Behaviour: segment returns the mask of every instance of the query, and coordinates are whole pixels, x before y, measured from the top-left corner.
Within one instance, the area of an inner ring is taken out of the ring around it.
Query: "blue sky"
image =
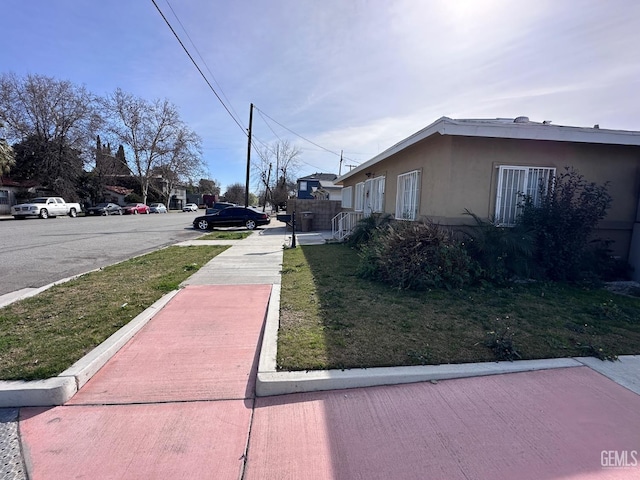
[[[246,129],[250,103],[291,130],[336,154],[344,150],[345,164],[359,164],[443,116],[458,118],[486,118],[526,116],[535,121],[550,120],[556,124],[632,130],[640,130],[640,3],[635,0],[289,0],[156,0],[211,82]],[[203,152],[210,176],[225,186],[245,179],[247,137],[215,98],[172,34],[150,0],[2,0],[3,25],[0,31],[0,72],[37,73],[82,84],[95,94],[105,95],[118,88],[148,99],[167,98],[177,105],[184,121],[203,138]],[[300,176],[318,171],[338,173],[340,157],[303,140],[254,111],[253,133],[261,143],[285,138],[302,150]]]

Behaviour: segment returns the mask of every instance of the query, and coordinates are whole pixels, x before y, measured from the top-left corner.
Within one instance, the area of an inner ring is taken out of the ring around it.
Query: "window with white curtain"
[[[419,201],[420,171],[416,170],[398,176],[396,204],[396,219],[411,220],[416,220],[418,216]]]
[[[540,195],[546,192],[550,180],[555,174],[555,168],[545,167],[501,166],[499,168],[496,199],[495,220],[497,224],[505,226],[511,226],[515,225],[517,217],[520,211],[522,201],[524,196],[530,196],[535,206],[540,200]]]
[[[375,177],[375,178],[371,180],[370,191],[370,207],[372,213],[382,213],[384,208],[385,176]]]

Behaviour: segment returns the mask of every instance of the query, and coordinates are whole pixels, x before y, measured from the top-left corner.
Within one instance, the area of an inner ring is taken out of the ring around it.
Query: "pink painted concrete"
[[[454,380],[431,383],[314,393],[257,399],[251,433],[246,474],[246,480],[269,478],[288,479],[530,479],[640,479],[640,466],[621,468],[602,468],[601,451],[640,451],[640,397],[587,368],[563,369]]]
[[[67,405],[133,403],[253,398],[259,340],[272,285],[244,285],[222,286],[189,286],[182,290],[70,400]]]
[[[85,479],[320,479],[474,479],[599,480],[640,478],[640,467],[602,468],[602,452],[640,452],[640,397],[586,367],[582,367],[406,385],[314,393],[257,399],[253,410],[255,367],[260,336],[271,288],[270,284],[241,286],[190,286],[183,290],[136,335],[67,405],[50,409],[22,408],[19,427],[32,480]],[[247,443],[249,448],[243,477],[244,454]]]
[[[116,479],[120,480],[187,479],[238,479],[241,475],[251,415],[251,401],[235,400],[231,401],[174,403],[149,405],[66,406],[49,409],[27,408],[21,410],[20,430],[23,441],[27,446],[25,456],[30,464],[30,480],[65,480],[78,478],[96,480]]]

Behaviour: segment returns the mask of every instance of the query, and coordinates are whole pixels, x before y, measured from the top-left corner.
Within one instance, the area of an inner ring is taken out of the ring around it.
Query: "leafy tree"
[[[220,195],[220,190],[219,181],[215,180],[200,178],[198,185],[198,193],[212,195]]]
[[[245,185],[240,183],[234,183],[228,187],[226,191],[223,196],[225,201],[238,204],[244,204],[245,194]]]
[[[83,161],[78,150],[72,148],[61,138],[48,140],[36,135],[31,135],[22,142],[14,145],[14,149],[16,157],[16,164],[12,171],[12,176],[21,180],[35,180],[45,187],[70,200],[78,200],[78,191],[79,181],[83,172]]]
[[[589,261],[591,257],[589,245],[598,222],[604,218],[612,202],[611,196],[608,192],[608,183],[601,185],[586,181],[582,175],[572,168],[566,168],[563,173],[551,178],[549,187],[541,186],[539,203],[535,203],[530,196],[525,196],[522,203],[522,210],[517,220],[517,224],[533,231],[534,239],[534,262],[541,275],[552,280],[575,281],[584,278],[593,267]]]
[[[71,177],[77,177],[82,172],[68,169],[70,165],[63,165],[67,159],[63,156],[72,151],[86,164],[94,160],[91,154],[94,135],[102,120],[97,110],[95,99],[84,87],[75,85],[70,82],[41,75],[28,75],[22,79],[13,74],[1,74],[0,79],[0,122],[4,123],[8,133],[7,138],[14,143],[37,142],[43,146],[48,144],[47,155],[43,158],[50,167],[58,163],[57,172],[64,177],[67,173]],[[67,178],[63,183],[73,183],[73,178]],[[58,178],[49,183],[57,183]]]

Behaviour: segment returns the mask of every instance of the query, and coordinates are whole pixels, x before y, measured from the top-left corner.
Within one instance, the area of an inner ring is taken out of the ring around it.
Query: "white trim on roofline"
[[[500,138],[555,141],[600,144],[640,146],[640,131],[631,131],[554,125],[549,122],[533,122],[524,117],[513,119],[498,118],[494,119],[453,119],[446,117],[441,117],[430,125],[401,141],[335,180],[335,183],[339,183],[353,175],[364,170],[410,146],[436,134],[458,136],[470,136],[490,138]]]

